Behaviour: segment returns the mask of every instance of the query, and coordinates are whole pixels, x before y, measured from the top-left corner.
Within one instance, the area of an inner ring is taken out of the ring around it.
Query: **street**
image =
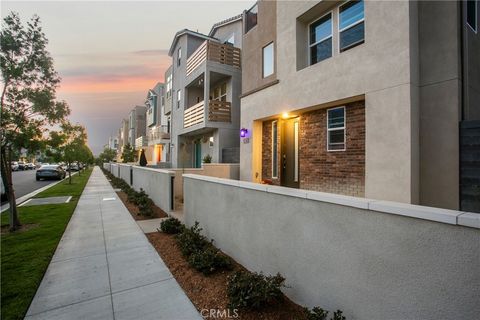
[[[12,175],[15,193],[16,199],[17,199],[31,192],[56,181],[57,180],[46,180],[36,181],[35,176],[36,170],[29,170],[25,171],[16,171],[12,172]]]

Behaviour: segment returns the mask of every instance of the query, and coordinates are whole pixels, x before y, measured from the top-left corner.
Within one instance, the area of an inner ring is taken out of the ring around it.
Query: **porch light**
[[[242,128],[240,131],[240,136],[241,138],[245,138],[247,136],[248,130],[246,128]]]
[[[284,112],[282,115],[283,120],[284,119],[288,119],[290,116],[288,112]]]

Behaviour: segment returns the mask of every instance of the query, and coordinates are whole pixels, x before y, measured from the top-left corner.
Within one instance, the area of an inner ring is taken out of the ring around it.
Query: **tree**
[[[47,127],[60,122],[70,113],[69,107],[65,101],[57,101],[55,93],[60,82],[60,78],[54,68],[53,60],[46,48],[48,41],[42,30],[39,17],[34,15],[27,24],[23,25],[18,14],[11,12],[3,21],[0,36],[0,66],[2,74],[3,88],[1,95],[0,107],[1,111],[0,118],[0,143],[1,173],[10,205],[10,230],[15,230],[20,226],[17,211],[11,171],[12,152],[24,148],[33,151],[39,141],[43,140]]]
[[[147,166],[148,163],[146,158],[144,150],[142,149],[141,151],[140,158],[139,162],[140,166],[144,167]]]
[[[105,147],[103,151],[99,154],[98,159],[98,165],[102,165],[104,163],[112,162],[116,157],[116,150]]]
[[[134,162],[135,160],[135,151],[132,146],[128,143],[127,143],[124,147],[122,154],[122,161],[123,163]]]

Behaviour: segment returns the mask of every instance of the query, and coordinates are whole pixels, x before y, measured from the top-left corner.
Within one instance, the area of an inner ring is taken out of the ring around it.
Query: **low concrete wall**
[[[173,200],[174,194],[172,194],[172,179],[175,175],[174,173],[166,170],[146,168],[144,167],[132,166],[133,174],[133,182],[132,186],[137,192],[141,188],[145,191],[158,207],[167,213],[174,211],[174,206]],[[125,181],[129,181],[124,179]]]
[[[128,164],[117,164],[119,167],[119,178],[123,179],[125,181],[130,185],[131,185],[131,171],[133,166]]]
[[[110,166],[110,171],[114,176],[118,178],[119,176],[119,168],[118,164],[114,163],[111,163]]]
[[[202,164],[202,168],[181,168],[169,169],[169,171],[175,172],[175,196],[178,198],[183,199],[183,174],[195,174],[228,179],[239,180],[239,164],[215,163],[211,163],[207,164]]]
[[[342,309],[348,319],[382,320],[429,319],[475,319],[480,313],[480,215],[476,214],[382,201],[377,201],[330,194],[186,174],[184,178],[184,208],[185,222],[189,227],[198,220],[206,236],[215,239],[216,245],[250,270],[273,274],[279,272],[286,278],[286,294],[296,302],[310,307],[318,305],[329,310]]]

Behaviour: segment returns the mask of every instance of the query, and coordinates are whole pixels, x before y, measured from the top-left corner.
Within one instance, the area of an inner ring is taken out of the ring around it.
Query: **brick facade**
[[[304,113],[300,117],[299,154],[299,168],[300,188],[305,189],[339,194],[363,197],[365,182],[365,106],[364,101],[346,104],[346,151],[327,151],[327,108]],[[263,125],[262,160],[262,180],[269,179],[275,184],[280,184],[280,179],[271,179],[271,154],[272,142],[271,132],[272,121],[265,121]],[[281,120],[279,120],[279,147],[280,148],[280,134]],[[281,159],[279,150],[278,159]],[[282,174],[279,167],[278,172]]]

